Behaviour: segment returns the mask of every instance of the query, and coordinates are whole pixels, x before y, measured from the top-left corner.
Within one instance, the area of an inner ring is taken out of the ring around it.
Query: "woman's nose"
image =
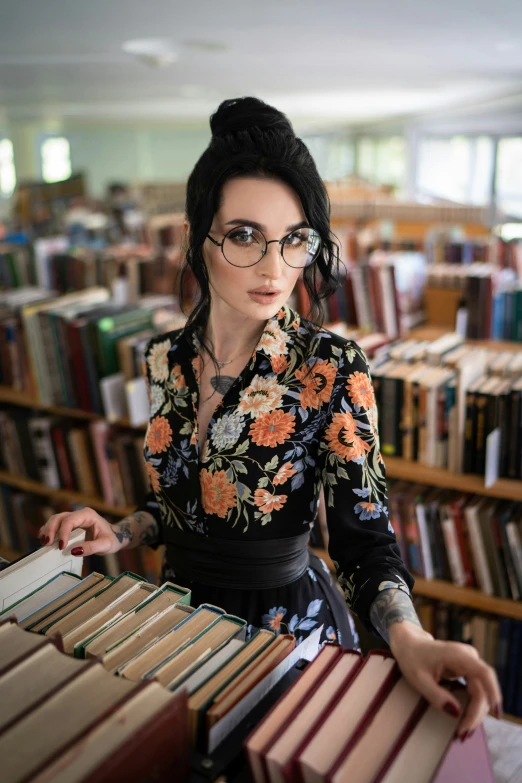
[[[275,279],[282,274],[285,262],[282,256],[282,249],[280,244],[276,242],[268,244],[265,255],[259,264],[261,268],[261,271],[272,279]]]

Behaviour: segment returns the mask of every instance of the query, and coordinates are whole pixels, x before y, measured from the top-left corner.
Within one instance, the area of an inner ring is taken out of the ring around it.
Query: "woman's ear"
[[[183,223],[183,227],[184,229],[185,235],[188,235],[190,229],[190,225],[187,219],[185,219]]]

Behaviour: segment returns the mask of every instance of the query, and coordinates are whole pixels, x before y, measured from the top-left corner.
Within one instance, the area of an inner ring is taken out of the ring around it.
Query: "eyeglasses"
[[[291,267],[298,268],[307,267],[315,261],[320,251],[322,242],[319,233],[312,228],[306,227],[295,230],[279,240],[267,240],[263,233],[254,227],[246,225],[232,228],[224,237],[222,242],[217,242],[210,234],[206,235],[216,246],[220,248],[227,262],[237,267],[250,267],[260,262],[267,252],[269,244],[277,242],[280,246],[280,251],[285,263]]]

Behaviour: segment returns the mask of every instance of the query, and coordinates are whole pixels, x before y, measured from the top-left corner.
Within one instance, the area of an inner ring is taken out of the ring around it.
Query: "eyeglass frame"
[[[258,261],[248,265],[238,265],[234,264],[227,259],[223,250],[223,245],[229,234],[244,226],[233,226],[223,237],[222,242],[217,242],[209,233],[207,236],[215,246],[220,247],[223,256],[228,263],[236,268],[249,268],[261,262],[267,253],[269,244],[274,243],[278,243],[281,247],[280,254],[284,262],[292,269],[304,269],[310,266],[316,261],[322,246],[322,238],[316,230],[309,226],[303,226],[300,228],[308,228],[316,233],[319,238],[320,244],[316,254],[311,262],[301,267],[296,267],[289,264],[284,257],[283,250],[283,244],[287,238],[300,229],[295,229],[291,231],[281,239],[268,240],[261,230],[247,224],[244,227],[254,228],[262,235],[266,246]]]

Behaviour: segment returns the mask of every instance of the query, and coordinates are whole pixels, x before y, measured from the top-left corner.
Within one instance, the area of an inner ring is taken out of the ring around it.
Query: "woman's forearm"
[[[410,623],[419,629],[423,629],[410,597],[403,590],[396,588],[388,588],[379,592],[373,601],[370,610],[370,619],[375,629],[386,642],[390,645],[390,639],[394,632],[398,628],[393,628],[399,624]]]
[[[127,548],[133,548],[142,545],[152,545],[158,542],[159,534],[159,530],[157,521],[149,512],[143,511],[137,511],[112,526],[112,530],[120,543],[120,549]]]

